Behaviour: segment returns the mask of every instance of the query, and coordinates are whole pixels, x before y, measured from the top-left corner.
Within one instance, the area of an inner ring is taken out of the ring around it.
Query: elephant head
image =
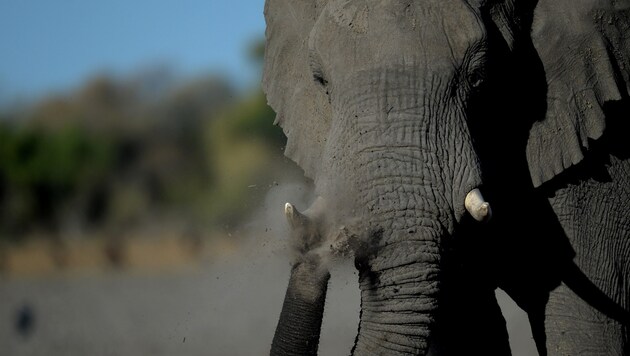
[[[628,96],[628,73],[619,69],[628,65],[627,20],[617,14],[627,9],[621,2],[520,1],[430,0],[424,1],[314,0],[266,0],[267,39],[263,87],[288,140],[285,154],[298,163],[315,183],[317,192],[335,212],[338,220],[350,219],[363,221],[358,236],[365,242],[355,256],[360,275],[361,317],[354,353],[425,354],[428,350],[439,302],[445,258],[451,239],[470,214],[479,221],[488,218],[487,207],[477,190],[493,193],[488,178],[500,170],[503,144],[522,154],[522,183],[535,188],[582,160],[590,139],[598,139],[605,126],[603,103]],[[533,99],[537,101],[521,105],[522,112],[507,116],[509,105]],[[507,131],[498,135],[515,139],[496,139],[486,130],[494,125]],[[538,74],[533,79],[513,71]]]

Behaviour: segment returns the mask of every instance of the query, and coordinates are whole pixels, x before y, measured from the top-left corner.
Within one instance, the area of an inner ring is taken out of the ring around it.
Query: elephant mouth
[[[364,256],[372,254],[374,249],[378,248],[378,242],[382,237],[384,228],[365,221],[366,218],[352,217],[345,215],[337,215],[326,200],[320,197],[307,210],[301,213],[290,203],[285,204],[285,214],[293,230],[300,229],[301,244],[310,245],[299,249],[304,250],[313,249],[316,245],[320,256],[325,251],[330,254],[337,256]],[[479,188],[474,188],[467,193],[464,203],[465,209],[472,218],[479,222],[488,222],[492,216],[492,210],[490,205],[484,198]],[[412,226],[400,231],[393,232],[392,239],[404,241],[412,236],[421,235],[420,230],[428,230],[417,226]]]

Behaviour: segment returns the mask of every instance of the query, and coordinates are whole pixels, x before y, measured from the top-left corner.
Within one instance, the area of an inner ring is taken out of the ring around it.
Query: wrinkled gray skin
[[[630,355],[630,146],[624,141],[630,125],[630,1],[599,0],[487,1],[439,0],[407,1],[266,0],[267,39],[264,90],[288,138],[286,155],[295,160],[315,182],[317,192],[327,203],[337,226],[349,219],[362,221],[354,251],[361,291],[361,317],[353,355],[510,354],[505,324],[492,291],[500,286],[528,313],[540,355]],[[297,354],[316,354],[328,276],[323,263],[307,258],[311,266],[296,260],[271,354],[291,354],[308,334],[309,346]],[[479,187],[495,213],[488,224],[474,222],[464,209],[464,196]],[[317,290],[315,298],[293,298],[295,290]]]

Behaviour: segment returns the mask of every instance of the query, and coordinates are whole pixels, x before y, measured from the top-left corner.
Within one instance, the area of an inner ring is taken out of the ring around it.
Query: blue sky
[[[257,85],[259,81],[259,74],[255,65],[247,58],[246,53],[252,42],[264,36],[263,0],[116,0],[98,1],[76,0],[1,0],[0,5],[0,101],[40,96],[48,93],[71,89],[81,84],[89,77],[99,73],[130,74],[152,66],[167,65],[180,74],[189,76],[206,73],[216,73],[227,77],[241,87]]]

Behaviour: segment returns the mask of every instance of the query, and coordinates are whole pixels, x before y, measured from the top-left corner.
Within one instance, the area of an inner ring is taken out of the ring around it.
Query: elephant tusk
[[[287,220],[292,229],[296,229],[297,227],[302,226],[306,224],[308,220],[306,216],[299,212],[295,206],[287,202],[284,209]]]
[[[492,216],[492,211],[489,203],[485,201],[479,189],[475,188],[466,195],[465,202],[465,208],[475,220],[482,222],[488,221]]]
[[[326,207],[324,200],[319,196],[315,201],[307,210],[302,213],[298,211],[296,207],[292,204],[287,202],[284,209],[286,217],[291,227],[294,229],[299,226],[303,226],[311,222],[315,222],[323,219],[325,213]]]
[[[294,207],[291,203],[287,202],[285,205],[285,214],[287,218],[287,219],[291,220],[294,215]]]

